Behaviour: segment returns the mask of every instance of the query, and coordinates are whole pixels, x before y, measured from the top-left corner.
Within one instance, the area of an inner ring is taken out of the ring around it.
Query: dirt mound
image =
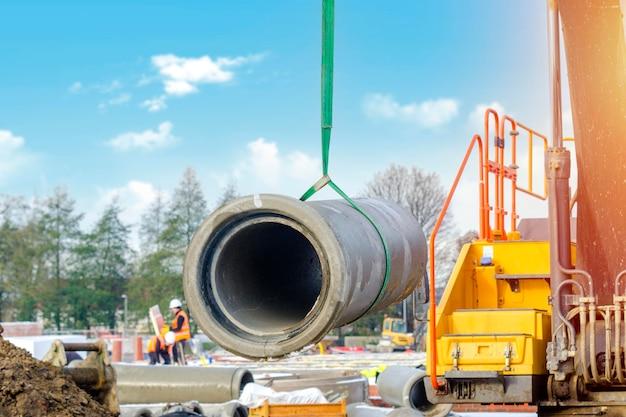
[[[59,369],[35,359],[26,351],[16,347],[0,337],[0,417],[83,417],[114,417],[86,393],[79,388]]]

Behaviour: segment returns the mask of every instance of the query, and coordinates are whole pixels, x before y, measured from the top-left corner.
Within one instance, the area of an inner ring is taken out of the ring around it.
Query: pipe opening
[[[247,370],[245,370],[242,375],[239,387],[239,394],[241,394],[246,385],[250,383],[254,383],[254,379],[252,373]],[[239,397],[238,395],[237,398]]]
[[[214,282],[213,295],[223,307],[225,313],[236,325],[258,332],[280,332],[290,328],[301,322],[313,308],[322,291],[322,271],[320,258],[313,245],[302,232],[286,224],[290,220],[258,218],[244,225],[225,238],[222,248],[217,250],[214,256],[213,272]]]

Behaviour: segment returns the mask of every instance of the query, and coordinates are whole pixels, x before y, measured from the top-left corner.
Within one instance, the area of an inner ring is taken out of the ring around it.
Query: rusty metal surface
[[[578,167],[578,215],[577,228],[578,240],[577,267],[588,270],[594,278],[601,305],[612,302],[613,280],[618,272],[626,268],[626,47],[624,37],[624,22],[620,8],[620,0],[573,1],[559,1],[564,36],[576,146],[576,156]]]

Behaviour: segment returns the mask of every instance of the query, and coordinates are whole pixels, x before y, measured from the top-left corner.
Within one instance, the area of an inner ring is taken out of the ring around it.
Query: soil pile
[[[0,337],[0,417],[79,417],[110,417],[114,416],[93,399],[85,392],[78,388],[72,380],[64,375],[60,369],[35,359],[26,351],[15,346]]]

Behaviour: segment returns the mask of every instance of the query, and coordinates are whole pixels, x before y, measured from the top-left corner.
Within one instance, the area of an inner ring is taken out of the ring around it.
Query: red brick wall
[[[42,335],[43,329],[43,324],[36,322],[2,322],[1,324],[4,329],[3,336],[6,337],[33,336],[37,336]]]

